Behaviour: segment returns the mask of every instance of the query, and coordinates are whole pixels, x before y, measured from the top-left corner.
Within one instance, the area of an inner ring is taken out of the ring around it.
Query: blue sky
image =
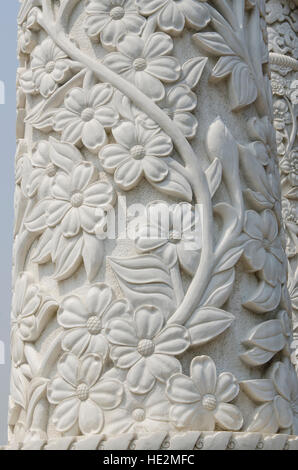
[[[0,74],[0,79],[5,85],[5,104],[0,104],[1,161],[0,182],[0,211],[1,215],[0,246],[0,340],[5,347],[5,365],[1,364],[1,355],[0,359],[0,445],[7,442],[7,407],[9,384],[9,327],[11,296],[11,267],[13,211],[14,176],[15,132],[15,86],[17,61],[16,57],[17,15],[19,4],[19,0],[2,0],[1,4],[0,27],[0,55],[1,59]]]

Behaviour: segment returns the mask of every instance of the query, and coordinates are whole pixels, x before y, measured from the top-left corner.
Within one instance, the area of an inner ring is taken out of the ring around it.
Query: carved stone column
[[[298,231],[298,193],[297,189],[298,177],[297,117],[298,93],[298,82],[297,78],[298,66],[298,1],[284,0],[280,2],[269,0],[266,6],[271,70],[272,74],[272,83],[274,102],[274,124],[276,131],[279,162],[281,176],[283,216],[286,239],[286,252],[289,263],[289,275],[288,284],[293,310],[294,348],[298,351],[298,273],[297,268],[298,264],[298,243],[297,239]],[[293,358],[297,366],[297,351]]]
[[[18,75],[19,116],[16,167],[16,211],[12,329],[12,380],[9,419],[11,447],[33,449],[297,449],[298,382],[291,360],[291,306],[286,285],[286,258],[282,243],[283,233],[280,205],[280,190],[268,64],[264,0],[88,0],[23,0],[19,17],[19,43],[20,69]]]

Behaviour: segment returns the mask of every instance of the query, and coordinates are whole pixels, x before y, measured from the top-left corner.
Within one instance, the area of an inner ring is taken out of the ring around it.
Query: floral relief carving
[[[258,408],[248,429],[254,432],[263,431],[267,433],[275,433],[280,429],[293,428],[293,432],[296,433],[297,425],[297,409],[298,397],[297,376],[294,368],[287,362],[277,362],[272,367],[268,379],[250,380],[242,382],[241,385],[248,396],[258,403],[263,403]]]
[[[102,361],[99,356],[91,354],[86,355],[79,359],[74,355],[70,353],[62,356],[58,364],[58,376],[51,381],[48,387],[48,396],[50,403],[57,405],[53,417],[53,421],[59,431],[67,431],[77,423],[82,433],[87,434],[97,433],[101,431],[104,425],[104,417],[103,410],[112,410],[121,402],[123,391],[121,383],[116,380],[109,380],[101,377],[102,365]]]
[[[240,412],[235,405],[229,403],[239,394],[239,386],[234,376],[230,373],[222,373],[217,378],[216,371],[216,366],[210,357],[204,356],[199,356],[194,358],[191,364],[191,375],[188,377],[182,374],[176,374],[172,376],[168,383],[167,394],[173,404],[170,410],[170,415],[178,427],[186,428],[195,430],[202,429],[213,431],[217,423],[222,429],[231,430],[238,430],[242,427],[243,419]]]
[[[22,440],[49,438],[52,425],[60,436],[139,432],[193,430],[244,430],[245,414],[240,395],[246,393],[254,416],[249,429],[264,432],[293,431],[296,408],[296,385],[292,367],[285,362],[290,356],[291,329],[289,323],[280,206],[280,194],[270,92],[267,68],[268,58],[264,25],[264,1],[224,0],[219,1],[169,0],[91,0],[39,1],[33,6],[25,0],[20,10],[20,89],[32,142],[23,134],[19,141],[16,166],[15,291],[12,332],[14,346],[10,416],[11,439]],[[106,235],[109,218],[119,212],[122,197],[145,201],[146,213],[138,220],[134,237],[123,249]],[[216,90],[216,83],[228,78],[229,98],[225,95],[231,119],[217,114],[205,123],[200,119],[201,81]],[[217,363],[216,352],[232,339],[235,343],[234,361],[240,364],[236,375],[226,362]],[[185,38],[191,43],[190,52],[181,57],[179,41]],[[243,315],[252,326],[248,333],[238,328]],[[239,116],[243,123],[241,133],[232,129]],[[278,380],[289,381],[288,390],[279,390]],[[274,424],[265,424],[269,409],[274,416]],[[73,27],[69,21],[74,12],[79,20]],[[159,211],[169,214],[154,219]],[[248,285],[244,296],[241,282]],[[176,220],[184,222],[177,231]],[[266,387],[265,397],[257,391]],[[251,379],[266,374],[271,378]]]
[[[297,144],[297,83],[296,79],[297,65],[297,30],[297,1],[266,1],[266,17],[268,25],[268,34],[272,79],[274,115],[274,125],[276,132],[279,166],[281,178],[282,210],[285,234],[286,252],[288,258],[289,276],[288,284],[292,302],[294,334],[296,341],[297,331],[297,312],[294,293],[297,283],[296,269],[297,265],[297,180],[296,176]]]

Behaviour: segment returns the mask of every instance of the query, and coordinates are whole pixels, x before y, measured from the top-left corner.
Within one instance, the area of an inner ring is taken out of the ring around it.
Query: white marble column
[[[292,328],[291,303],[287,287],[287,263],[283,244],[284,232],[281,214],[280,184],[274,127],[264,0],[63,0],[24,0],[21,5],[19,21],[18,124],[17,129],[15,242],[14,257],[14,294],[12,314],[12,379],[9,418],[10,444],[13,448],[47,449],[297,449],[298,381],[291,359]]]

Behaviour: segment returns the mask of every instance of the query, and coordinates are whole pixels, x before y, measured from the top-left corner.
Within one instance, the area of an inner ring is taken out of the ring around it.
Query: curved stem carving
[[[176,312],[173,317],[181,322],[186,320],[198,303],[204,290],[205,282],[208,281],[208,275],[206,281],[202,282],[203,272],[206,273],[213,250],[212,237],[213,217],[211,196],[206,176],[193,149],[176,124],[170,119],[166,113],[162,110],[149,98],[134,86],[98,61],[88,56],[79,50],[68,38],[64,32],[62,23],[54,23],[53,14],[51,14],[52,21],[44,21],[42,16],[38,19],[41,26],[61,49],[71,58],[83,64],[91,70],[102,82],[108,82],[116,89],[120,91],[129,98],[140,109],[148,116],[156,122],[171,138],[176,148],[184,162],[190,183],[194,190],[197,202],[203,205],[203,245],[200,265],[192,281],[187,294],[179,308],[179,312],[185,312],[183,315]],[[63,5],[64,11],[69,12],[70,8],[75,6],[76,1],[72,1]],[[43,6],[47,7],[48,2],[44,0]],[[68,4],[69,8],[66,10]]]

